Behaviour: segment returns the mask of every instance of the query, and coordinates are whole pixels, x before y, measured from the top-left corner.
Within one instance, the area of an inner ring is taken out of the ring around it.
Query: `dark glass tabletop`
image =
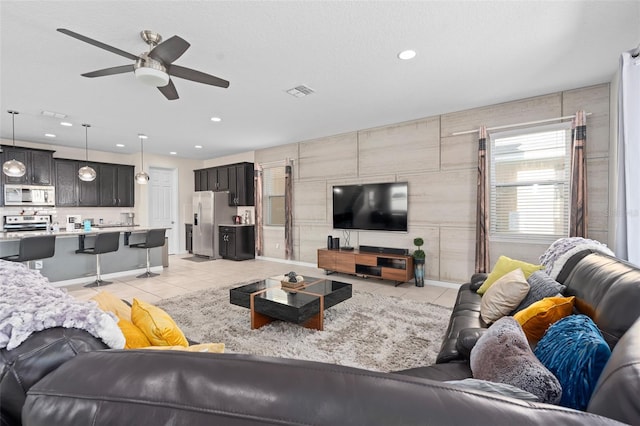
[[[286,321],[297,323],[303,322],[313,315],[317,314],[320,308],[320,298],[323,297],[323,308],[327,309],[351,297],[352,293],[352,285],[347,283],[311,277],[304,277],[304,286],[297,289],[283,288],[280,279],[270,278],[230,289],[230,303],[251,309],[251,295],[254,299],[254,309],[258,312]]]

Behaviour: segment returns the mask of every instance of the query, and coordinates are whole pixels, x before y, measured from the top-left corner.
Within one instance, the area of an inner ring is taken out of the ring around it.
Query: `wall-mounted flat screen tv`
[[[333,186],[333,229],[360,230],[389,231],[400,231],[407,232],[408,198],[408,185],[406,181],[399,183],[385,183]]]

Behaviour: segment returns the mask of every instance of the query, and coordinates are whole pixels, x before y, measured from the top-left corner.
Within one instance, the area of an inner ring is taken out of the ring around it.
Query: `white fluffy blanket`
[[[67,294],[66,290],[54,287],[37,271],[28,269],[24,264],[0,260],[0,348],[14,349],[27,339],[33,333],[44,329],[58,327],[83,329],[101,340],[111,348],[122,349],[126,341],[117,324],[115,316],[99,309],[95,302],[82,302]]]
[[[575,254],[581,251],[589,249],[596,252],[614,256],[614,253],[605,245],[595,240],[587,239],[580,237],[569,237],[559,239],[552,243],[546,251],[540,257],[541,264],[545,266],[545,272],[554,279],[556,279],[567,261]]]

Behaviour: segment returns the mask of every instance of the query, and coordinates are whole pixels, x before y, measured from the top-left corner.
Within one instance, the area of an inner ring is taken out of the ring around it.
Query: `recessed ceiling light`
[[[121,147],[125,147],[125,146],[124,144],[117,143],[119,144],[116,144],[116,147],[123,148]]]
[[[141,139],[148,139],[148,136],[144,134],[140,134],[142,133],[138,134],[138,137]]]
[[[219,117],[211,117],[211,121],[215,122],[219,122],[223,120]]]
[[[413,50],[404,50],[398,54],[398,58],[403,60],[407,60],[412,59],[416,56],[416,52]]]
[[[177,155],[177,152],[171,151],[173,152],[168,153],[171,155]]]
[[[46,133],[45,136],[50,138],[54,138],[57,136],[54,134],[50,133]]]
[[[60,125],[64,126],[69,127],[73,126],[73,124],[69,122],[63,122],[65,121],[61,122],[60,121]]]
[[[200,145],[195,145],[195,148],[198,149],[202,149],[202,146]]]

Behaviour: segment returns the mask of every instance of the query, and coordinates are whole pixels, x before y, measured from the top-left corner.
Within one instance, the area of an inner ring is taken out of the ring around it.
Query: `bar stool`
[[[146,249],[146,272],[136,277],[138,278],[146,278],[156,276],[160,274],[150,272],[150,249],[156,247],[162,247],[165,243],[165,235],[166,229],[151,229],[146,232],[146,237],[144,242],[129,245],[130,248],[142,248]]]
[[[14,262],[26,262],[28,269],[30,266],[30,261],[43,259],[53,257],[55,253],[55,241],[56,235],[43,235],[41,236],[27,237],[20,239],[19,246],[19,254],[7,256],[1,258],[1,259]]]
[[[102,280],[101,276],[100,255],[103,254],[117,251],[119,248],[120,232],[106,232],[104,233],[98,233],[95,238],[94,247],[90,248],[85,248],[81,250],[80,249],[75,251],[76,254],[88,254],[96,256],[96,280],[84,286],[87,287],[97,287],[101,285],[111,284],[111,282]]]

